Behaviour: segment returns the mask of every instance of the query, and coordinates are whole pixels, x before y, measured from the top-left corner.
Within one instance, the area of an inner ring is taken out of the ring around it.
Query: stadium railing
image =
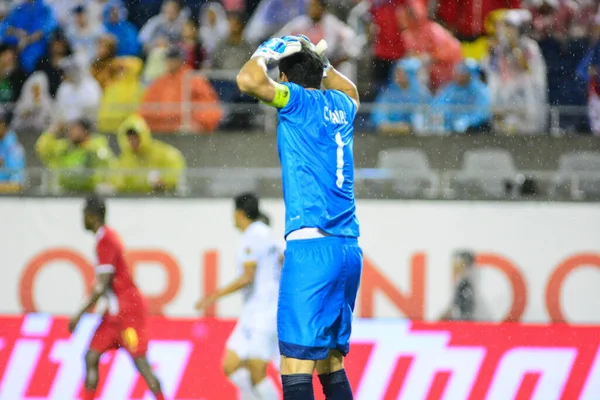
[[[374,103],[362,103],[359,111],[357,124],[369,130],[373,128],[370,122],[370,115],[376,108],[381,107],[390,111],[411,111],[426,116],[422,130],[423,134],[444,134],[439,127],[444,125],[443,115],[435,115],[430,106],[403,104],[390,104],[378,105]],[[542,108],[545,116],[545,123],[542,123],[541,133],[552,136],[559,136],[574,131],[568,126],[573,124],[573,120],[565,123],[565,119],[572,119],[587,118],[588,111],[586,106],[565,106],[537,105],[536,111]],[[191,103],[191,80],[196,76],[202,76],[218,87],[218,82],[225,83],[235,88],[235,81],[238,70],[214,70],[212,71],[191,71],[184,77],[184,100],[181,105],[182,111],[182,124],[181,131],[186,132],[191,125],[193,111],[201,109],[202,105]],[[252,112],[260,123],[257,128],[270,132],[276,130],[276,111],[272,108],[259,103],[233,103],[223,102],[222,106],[226,114],[247,113]],[[524,111],[522,107],[492,107],[490,115],[509,114],[515,114],[522,115]],[[444,107],[444,111],[467,112],[475,108],[462,106]],[[492,123],[493,133],[506,134],[506,131]],[[518,127],[516,127],[512,134],[519,134]],[[271,71],[272,78],[276,78],[273,71]]]
[[[364,168],[356,170],[355,189],[358,198],[386,199],[471,200],[600,201],[600,172],[576,173],[568,174],[556,171],[518,171],[509,179],[496,177],[492,174],[479,178],[482,182],[460,182],[461,170],[431,171],[436,178],[424,183],[419,177],[403,171],[377,168]],[[94,179],[96,183],[96,192],[106,195],[160,196],[165,195],[176,197],[230,197],[242,191],[251,190],[256,191],[264,197],[281,198],[281,173],[279,168],[190,168],[180,172],[177,188],[170,193],[119,191],[113,183],[120,177],[133,176],[153,181],[159,173],[172,173],[174,171],[150,169],[109,169],[103,170],[29,168],[21,171],[23,178],[19,188],[12,184],[0,184],[0,194],[8,195],[12,194],[32,196],[65,196],[78,195],[84,192],[63,186],[62,182],[79,182],[86,179]],[[485,191],[485,181],[493,181],[497,184],[504,185],[505,189],[500,195],[492,195]],[[409,192],[402,190],[402,185],[416,185],[417,189]],[[524,189],[526,180],[534,182],[535,189]],[[0,174],[18,172],[0,168]]]

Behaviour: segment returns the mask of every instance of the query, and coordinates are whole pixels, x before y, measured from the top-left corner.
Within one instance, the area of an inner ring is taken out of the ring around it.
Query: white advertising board
[[[370,200],[357,202],[362,234],[360,241],[366,256],[356,313],[360,318],[406,316],[417,319],[437,319],[448,305],[452,295],[451,254],[458,249],[472,249],[477,255],[476,279],[479,317],[493,321],[515,319],[528,322],[566,321],[574,323],[600,323],[600,295],[600,207],[594,204],[530,203],[411,202]],[[193,304],[204,292],[232,280],[237,272],[235,257],[239,236],[232,223],[233,203],[227,200],[115,199],[108,202],[108,223],[119,232],[128,249],[136,281],[149,300],[154,311],[173,316],[194,316]],[[15,313],[34,311],[68,314],[76,310],[93,278],[94,237],[82,228],[82,201],[77,199],[11,199],[0,199],[0,249],[2,264],[0,284],[0,312]],[[280,235],[283,231],[283,203],[274,200],[263,202],[263,208],[271,217],[274,229]],[[240,309],[240,297],[232,296],[221,301],[213,311],[218,317],[235,317]]]

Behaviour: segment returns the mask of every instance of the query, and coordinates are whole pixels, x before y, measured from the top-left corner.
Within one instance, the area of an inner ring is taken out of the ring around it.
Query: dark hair
[[[191,25],[195,28],[198,29],[199,27],[199,22],[192,18],[188,18],[185,23]]]
[[[86,132],[91,133],[91,132],[94,128],[94,125],[92,121],[88,119],[84,118],[80,118],[75,120],[72,123],[80,125]]]
[[[267,215],[261,212],[259,212],[259,215],[257,219],[267,225],[270,225],[270,217]]]
[[[469,268],[473,266],[475,261],[475,255],[473,252],[466,250],[455,251],[455,257],[459,258],[464,263],[467,268]]]
[[[320,89],[323,75],[323,64],[319,57],[316,53],[304,46],[303,45],[302,51],[282,59],[279,63],[279,68],[280,72],[285,74],[289,82],[294,83],[305,88]]]
[[[7,51],[12,51],[16,53],[18,53],[17,47],[13,45],[4,43],[2,44],[0,44],[0,54],[2,54],[6,52]]]
[[[96,195],[92,195],[88,197],[87,196],[85,206],[85,211],[92,214],[96,216],[100,219],[102,223],[104,223],[106,214],[106,208],[105,201],[101,198]]]
[[[13,117],[13,113],[9,108],[5,107],[0,107],[0,122],[3,123],[8,126],[11,122]]]
[[[257,220],[261,214],[259,210],[259,200],[257,196],[253,193],[244,193],[235,197],[234,201],[236,210],[242,210],[248,218],[253,221]]]

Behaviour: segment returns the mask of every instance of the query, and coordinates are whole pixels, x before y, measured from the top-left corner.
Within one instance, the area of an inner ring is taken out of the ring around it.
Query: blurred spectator
[[[254,13],[247,24],[243,35],[245,39],[251,43],[256,44],[261,42],[269,37],[279,30],[287,23],[296,17],[302,15],[305,11],[309,0],[261,0]]]
[[[162,5],[160,14],[150,18],[142,28],[139,35],[139,39],[143,46],[145,51],[148,52],[157,45],[157,40],[165,40],[169,43],[180,43],[183,26],[189,17],[189,10],[182,8],[180,2],[176,0],[165,0]]]
[[[117,40],[116,56],[140,56],[141,48],[138,38],[138,30],[131,22],[127,21],[126,16],[127,15],[125,7],[111,1],[106,7],[104,14],[104,26],[107,32],[111,33]]]
[[[429,74],[429,86],[433,92],[451,80],[455,65],[462,59],[462,53],[460,43],[452,34],[437,23],[428,19],[426,6],[418,0],[408,0],[406,6],[400,9],[401,26],[405,27],[402,36],[406,50],[408,55],[420,58],[428,68]]]
[[[66,190],[76,192],[86,192],[93,191],[99,183],[108,183],[110,177],[107,170],[112,164],[114,157],[109,147],[106,138],[92,133],[92,123],[85,119],[79,119],[71,122],[68,126],[63,123],[58,123],[51,127],[48,131],[41,135],[36,144],[36,151],[39,157],[46,167],[57,172],[59,185]],[[60,137],[68,130],[67,138]]]
[[[157,78],[164,75],[167,70],[167,66],[166,53],[169,47],[168,41],[160,39],[155,42],[155,47],[151,49],[146,58],[142,76],[142,80],[145,85],[149,85],[151,83]]]
[[[73,8],[81,4],[84,0],[44,0],[45,4],[51,8],[53,12],[55,18],[60,26],[66,26],[72,22],[73,16],[72,12]]]
[[[471,321],[475,319],[476,305],[476,297],[473,270],[475,262],[475,255],[469,251],[458,251],[453,256],[453,286],[454,286],[451,304],[441,317],[441,320],[466,321]]]
[[[199,36],[198,27],[195,21],[189,19],[184,25],[182,33],[182,41],[180,45],[186,53],[186,64],[197,70],[202,68],[207,58],[201,41]]]
[[[405,47],[402,37],[401,29],[398,23],[397,14],[397,10],[404,4],[405,0],[372,0],[371,12],[373,27],[373,42],[374,46],[373,51],[374,55],[373,64],[373,78],[378,90],[389,83],[390,70],[396,61],[404,56],[405,52]]]
[[[120,169],[124,170],[117,181],[117,188],[120,192],[139,193],[164,192],[172,192],[176,190],[181,172],[185,169],[185,159],[179,150],[172,146],[154,139],[145,120],[140,115],[131,115],[120,125],[118,132],[118,141],[121,152],[117,164]],[[125,171],[137,169],[143,169],[146,171]]]
[[[215,2],[210,2],[203,5],[200,14],[200,39],[209,58],[211,58],[213,52],[219,43],[227,38],[229,33],[229,25],[226,13],[222,5]]]
[[[575,12],[575,3],[568,0],[529,0],[532,19],[533,35],[536,40],[540,40],[550,38],[554,38],[562,42],[566,41],[570,27],[570,22]]]
[[[103,90],[111,83],[115,80],[120,71],[121,67],[116,56],[117,42],[117,38],[110,34],[99,37],[97,45],[95,60],[90,67],[91,76],[95,79]]]
[[[16,48],[11,45],[0,45],[0,103],[13,103],[17,101],[24,83],[27,78],[27,73],[20,67]]]
[[[35,70],[42,72],[47,76],[49,83],[49,90],[52,97],[54,98],[63,79],[63,72],[60,66],[61,62],[72,55],[72,51],[68,41],[61,30],[56,30],[51,36],[47,52],[38,62]]]
[[[14,110],[12,127],[15,131],[37,136],[46,130],[52,123],[54,110],[53,103],[49,90],[49,84],[47,76],[42,72],[35,72],[28,78],[23,87],[21,94]]]
[[[504,9],[497,9],[489,13],[488,13],[484,23],[485,31],[485,35],[481,36],[474,40],[470,41],[462,41],[461,46],[464,59],[465,58],[471,58],[478,62],[483,62],[488,58],[491,46],[492,48],[496,41],[496,26],[504,20],[504,14],[510,10]]]
[[[600,81],[599,77],[600,65],[600,40],[597,39],[600,34],[600,12],[596,16],[594,32],[591,34],[594,36],[595,42],[577,68],[577,75],[586,82],[587,86],[588,116],[591,130],[594,135],[600,135]]]
[[[497,25],[496,37],[487,62],[487,75],[490,92],[495,110],[494,116],[495,130],[511,133],[542,133],[545,128],[547,115],[545,106],[547,101],[546,66],[538,45],[535,41],[520,33],[521,25],[527,21],[530,16],[527,10],[511,10],[506,13],[503,22]]]
[[[361,50],[357,45],[357,40],[356,33],[347,25],[332,14],[327,11],[325,0],[310,0],[307,7],[307,13],[295,18],[285,25],[275,36],[281,37],[287,35],[305,34],[314,44],[318,43],[321,39],[325,39],[328,45],[326,54],[332,65],[345,75],[354,80],[356,74],[355,67],[355,60]]]
[[[140,81],[140,75],[142,70],[143,64],[141,59],[134,57],[117,57],[117,64],[118,68],[116,74],[105,87],[98,116],[98,128],[100,132],[115,133],[122,122],[130,115],[138,109],[143,93],[143,87]]]
[[[86,9],[83,5],[73,8],[74,21],[72,24],[68,25],[65,32],[71,46],[76,55],[90,65],[95,58],[97,43],[100,38],[105,32],[104,25],[92,25],[90,24]]]
[[[48,38],[50,34],[57,26],[57,22],[51,9],[41,0],[24,0],[24,2],[16,7],[12,11],[0,25],[0,42],[8,44],[18,46],[20,53],[20,57],[21,63],[26,72],[32,72],[37,62],[46,50]]]
[[[211,132],[216,129],[222,117],[222,113],[216,92],[211,85],[204,77],[197,75],[185,78],[191,68],[184,64],[184,55],[182,49],[175,47],[171,47],[166,54],[167,60],[167,73],[154,81],[147,89],[142,101],[141,113],[153,132],[174,133],[183,128],[187,131],[196,133]],[[189,99],[191,109],[189,113],[190,118],[183,119],[182,110],[182,102]]]
[[[214,69],[227,70],[239,70],[254,52],[254,46],[245,40],[242,35],[244,26],[240,15],[231,13],[228,17],[229,25],[229,36],[217,46],[212,57],[212,66]]]
[[[437,1],[436,19],[440,22],[456,36],[461,40],[471,40],[483,35],[485,32],[485,21],[491,12],[500,9],[518,9],[521,5],[521,0],[456,0],[452,1]]]
[[[23,183],[23,174],[25,167],[25,153],[21,145],[18,140],[16,133],[10,127],[10,113],[3,109],[0,113],[0,192],[15,192],[21,190]]]
[[[92,25],[96,25],[100,26],[105,25],[107,10],[114,8],[118,8],[121,20],[126,20],[128,15],[127,9],[123,0],[86,0],[86,5],[88,12],[89,20]],[[129,3],[131,1],[127,0],[125,1]],[[120,39],[122,37],[117,35]],[[136,32],[137,34],[137,27]]]
[[[399,60],[393,71],[393,81],[379,93],[374,110],[371,116],[372,123],[379,133],[409,133],[413,131],[421,131],[424,127],[424,117],[422,107],[428,105],[431,97],[429,90],[419,79],[418,75],[422,66],[421,62],[416,58]]]
[[[481,81],[479,67],[474,60],[468,59],[456,66],[454,81],[441,89],[432,101],[433,130],[438,131],[449,132],[461,134],[466,133],[472,133],[489,132],[489,126],[491,111],[491,104],[489,91],[486,85]]]
[[[68,122],[78,119],[84,118],[95,122],[100,104],[102,91],[98,83],[90,74],[88,69],[81,60],[74,57],[70,57],[61,61],[60,65],[65,78],[59,87],[56,97],[56,105],[59,115],[59,119]]]
[[[599,3],[595,0],[574,0],[577,6],[571,21],[569,31],[569,36],[573,39],[587,38],[594,28],[595,22],[595,17],[598,10]]]

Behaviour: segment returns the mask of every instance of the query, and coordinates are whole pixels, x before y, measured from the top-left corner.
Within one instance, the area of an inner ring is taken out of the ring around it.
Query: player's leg
[[[270,378],[267,375],[267,369],[269,361],[258,359],[250,359],[245,362],[250,375],[250,379],[253,386],[253,392],[255,397],[259,400],[278,400],[278,395],[277,390]]]
[[[358,245],[353,242],[344,246],[344,267],[343,274],[345,277],[345,302],[339,319],[334,326],[335,344],[336,348],[330,351],[328,358],[317,363],[316,369],[327,400],[349,400],[353,399],[352,390],[345,371],[343,360],[349,349],[352,321],[352,315],[359,286],[362,269],[362,251]]]
[[[163,395],[159,379],[156,376],[152,368],[145,355],[140,356],[133,357],[134,364],[146,383],[149,389],[154,395],[157,400],[164,400],[164,395]]]
[[[85,363],[86,371],[84,385],[85,389],[84,396],[84,400],[93,400],[95,395],[96,388],[98,383],[99,376],[98,375],[99,365],[99,361],[102,354],[90,349],[85,356]]]
[[[281,278],[278,308],[278,330],[281,359],[281,370],[284,395],[284,400],[296,400],[315,399],[312,384],[312,375],[317,360],[326,359],[335,340],[329,332],[338,319],[344,303],[344,280],[340,279],[342,263],[339,259],[343,256],[340,245],[335,237],[288,241]]]
[[[96,329],[89,345],[89,348],[85,356],[85,368],[86,366],[84,385],[84,400],[94,400],[95,393],[99,378],[99,361],[102,354],[106,351],[118,348],[119,342],[119,329],[112,323],[103,318],[101,322]]]
[[[242,316],[238,321],[226,344],[226,350],[222,365],[223,371],[228,378],[239,390],[244,400],[256,399],[253,393],[253,387],[250,376],[250,372],[246,367],[244,360],[250,347],[248,336],[249,329],[248,324],[248,317],[242,311]]]
[[[243,399],[254,399],[254,396],[252,392],[252,385],[249,371],[246,367],[244,362],[235,351],[227,349],[224,356],[222,367],[224,373],[228,378],[239,390]]]
[[[332,350],[328,358],[317,362],[316,369],[319,379],[321,383],[326,400],[347,400],[352,399],[352,391],[345,371],[343,362],[344,356],[337,350]]]
[[[273,382],[267,375],[267,368],[273,356],[274,350],[274,343],[276,343],[277,337],[275,330],[276,325],[274,315],[264,318],[257,316],[249,341],[249,349],[245,363],[246,367],[250,373],[250,377],[253,387],[253,392],[256,398],[260,400],[278,400],[278,392]]]
[[[146,331],[145,315],[132,315],[129,320],[121,323],[121,327],[126,326],[120,332],[120,346],[124,348],[131,356],[138,371],[145,381],[149,389],[153,394],[157,400],[164,400],[164,397],[159,380],[155,374],[146,356],[148,345],[148,339]]]

